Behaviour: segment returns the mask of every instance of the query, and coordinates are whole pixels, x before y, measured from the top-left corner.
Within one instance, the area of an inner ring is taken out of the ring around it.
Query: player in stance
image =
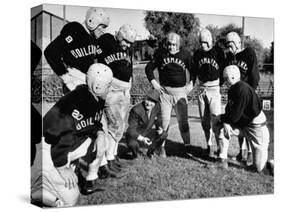
[[[224,139],[223,133],[220,129],[216,127],[215,121],[215,117],[222,113],[222,109],[220,89],[220,85],[224,81],[222,76],[224,65],[224,52],[218,47],[213,46],[213,42],[211,32],[207,29],[202,29],[199,36],[199,40],[201,48],[194,53],[193,60],[193,67],[192,71],[194,80],[198,77],[199,83],[199,91],[198,98],[199,112],[201,120],[202,127],[204,132],[207,143],[207,148],[206,155],[211,156],[212,137],[213,131],[217,142],[218,150],[218,156],[220,160],[224,160],[227,158],[222,158],[222,155],[219,154],[223,145]]]
[[[148,92],[146,96],[145,100],[137,104],[131,109],[130,114],[128,119],[127,140],[127,144],[132,153],[133,158],[137,158],[140,155],[144,154],[138,149],[142,145],[148,146],[148,150],[146,154],[150,158],[154,153],[154,151],[160,147],[167,137],[167,133],[163,129],[161,125],[161,110],[159,100],[160,102],[160,94],[157,90],[153,89]],[[156,130],[151,129],[155,125]]]
[[[77,22],[71,22],[66,24],[62,29],[59,36],[54,39],[46,48],[44,52],[46,59],[54,72],[63,80],[64,86],[64,93],[74,90],[76,86],[81,84],[85,84],[85,74],[89,68],[95,61],[96,46],[95,45],[96,39],[100,37],[104,33],[107,26],[109,25],[110,19],[106,12],[100,8],[90,8],[87,12],[85,17],[85,21],[81,24]]]
[[[98,39],[97,54],[98,62],[103,63],[110,67],[113,73],[113,81],[106,99],[106,104],[105,111],[108,129],[108,143],[109,145],[100,170],[100,175],[103,175],[103,170],[106,165],[112,170],[116,172],[120,172],[122,167],[125,167],[125,164],[121,162],[117,156],[118,143],[122,139],[125,128],[126,117],[128,113],[130,104],[130,93],[132,73],[132,61],[129,52],[130,48],[134,42],[137,34],[135,30],[131,25],[126,24],[121,26],[115,36],[108,33],[105,34]]]
[[[80,86],[60,99],[48,112],[44,117],[43,122],[43,133],[45,141],[41,151],[35,161],[33,168],[32,193],[31,195],[33,202],[40,201],[47,206],[61,207],[66,207],[75,205],[79,197],[78,179],[74,171],[73,165],[78,159],[82,157],[90,164],[88,174],[79,183],[81,193],[85,195],[101,190],[97,180],[97,172],[90,169],[97,169],[99,165],[95,164],[97,160],[92,161],[86,160],[102,157],[106,148],[106,142],[103,129],[102,128],[101,119],[107,94],[113,78],[113,74],[109,67],[99,63],[91,65],[87,73],[86,78],[87,85]]]
[[[235,32],[229,32],[226,37],[226,44],[229,52],[226,57],[226,65],[237,65],[239,68],[241,76],[241,80],[247,83],[256,91],[260,78],[257,63],[257,59],[255,51],[250,47],[242,48],[241,39],[239,35]],[[242,137],[237,138],[239,141],[240,151],[236,158],[239,161],[250,161],[252,157],[252,153],[250,148],[250,144]],[[248,148],[248,153],[247,151]]]
[[[265,168],[271,167],[270,172],[273,173],[273,169],[272,162],[267,163],[268,155],[269,135],[269,131],[266,125],[266,117],[262,110],[262,108],[260,100],[254,89],[248,84],[240,80],[240,75],[241,71],[239,69],[236,65],[230,65],[225,68],[223,74],[225,80],[229,87],[228,96],[228,102],[226,106],[225,113],[221,115],[220,120],[223,124],[224,134],[225,132],[226,137],[230,137],[232,135],[238,134],[234,129],[238,129],[241,134],[246,137],[250,144],[253,152],[253,165],[252,167],[255,171],[260,172]],[[227,151],[224,153],[227,154]]]
[[[154,59],[148,63],[145,69],[146,74],[148,79],[151,83],[154,89],[160,92],[160,101],[162,117],[162,124],[163,128],[167,133],[168,129],[172,110],[174,107],[179,125],[179,129],[185,146],[188,151],[190,150],[190,135],[188,119],[188,102],[187,95],[192,88],[189,86],[191,85],[190,81],[191,59],[190,55],[185,51],[180,49],[181,43],[181,38],[177,33],[171,32],[167,36],[167,48],[162,48],[157,51],[154,56]],[[154,71],[157,67],[159,74],[159,83],[155,80]],[[162,156],[166,158],[165,147],[165,141],[161,148]]]

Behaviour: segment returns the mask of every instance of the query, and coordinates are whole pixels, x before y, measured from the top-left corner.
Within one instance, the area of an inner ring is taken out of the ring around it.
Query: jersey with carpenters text
[[[254,49],[247,47],[242,51],[236,54],[235,55],[229,52],[227,55],[226,60],[226,65],[235,65],[239,67],[240,72],[241,76],[241,80],[245,81],[246,82],[252,87],[255,89],[257,88],[259,81],[260,78],[259,73],[257,62],[257,58]]]
[[[150,61],[147,65],[145,69],[146,74],[149,81],[155,79],[154,71],[156,68],[158,69],[160,85],[164,86],[175,87],[182,87],[186,85],[189,81],[190,80],[191,60],[190,54],[186,51],[179,51],[178,53],[174,54],[170,54],[167,50],[161,49],[155,52],[154,59]]]
[[[53,70],[56,74],[60,76],[68,72],[67,71],[66,68],[69,67],[75,68],[79,70],[84,73],[86,73],[89,67],[94,63],[95,55],[95,38],[87,31],[83,25],[77,22],[70,22],[63,27],[58,37],[55,38],[47,47],[44,52],[46,59]]]
[[[59,167],[65,165],[67,162],[67,157],[69,152],[73,151],[77,148],[88,138],[92,138],[94,143],[98,131],[102,131],[101,119],[105,102],[99,98],[97,99],[91,94],[86,85],[76,87],[76,89],[64,96],[52,107],[44,117],[43,122],[43,134],[47,143],[51,144],[51,154],[55,167]],[[92,149],[88,150],[92,155],[93,145],[90,145]]]
[[[131,58],[129,52],[122,49],[119,43],[114,37],[114,36],[108,33],[107,33],[103,35],[98,39],[97,50],[97,54],[98,62],[102,63],[110,67],[113,73],[113,77],[122,81],[129,82],[129,81],[132,76],[132,65]]]
[[[213,81],[219,79],[222,83],[223,74],[222,74],[224,66],[224,52],[218,46],[217,48],[213,47],[213,48],[206,52],[201,50],[197,50],[194,54],[193,59],[193,66],[192,68],[193,80],[195,80],[197,76],[199,80],[204,83],[208,81]]]

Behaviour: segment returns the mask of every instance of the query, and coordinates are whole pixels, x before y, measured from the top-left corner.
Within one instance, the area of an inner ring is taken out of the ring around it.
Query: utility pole
[[[66,23],[66,7],[67,6],[63,5],[63,25],[67,24]]]
[[[241,42],[242,48],[244,48],[245,36],[245,18],[243,15],[242,20],[242,34],[241,38],[242,36]]]

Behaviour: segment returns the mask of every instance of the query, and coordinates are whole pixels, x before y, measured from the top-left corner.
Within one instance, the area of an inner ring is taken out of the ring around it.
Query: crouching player
[[[226,106],[225,113],[221,115],[220,120],[223,125],[224,132],[226,137],[228,138],[232,135],[241,135],[246,137],[250,143],[253,153],[253,164],[251,168],[255,171],[260,172],[267,167],[271,167],[271,174],[273,170],[272,163],[267,163],[268,155],[269,135],[269,131],[266,125],[266,117],[262,110],[261,102],[258,96],[253,88],[246,83],[240,80],[240,72],[238,67],[234,65],[230,65],[225,68],[223,74],[225,81],[230,87],[228,93],[228,102]],[[226,155],[227,153],[228,145],[226,145],[224,149]]]
[[[151,157],[156,149],[159,149],[167,137],[168,133],[162,129],[161,125],[161,118],[160,97],[160,93],[156,90],[152,90],[147,93],[146,99],[140,103],[136,105],[131,109],[128,121],[127,138],[127,144],[132,153],[133,158],[136,158],[143,153],[139,151],[140,144],[149,146],[147,153],[147,157]],[[152,128],[155,124],[156,128],[156,134],[152,132],[154,132]]]
[[[94,159],[102,156],[106,148],[106,144],[102,127],[101,120],[107,93],[113,79],[113,75],[110,68],[102,64],[97,63],[90,66],[86,76],[86,80],[87,84],[77,88],[60,99],[48,112],[45,116],[43,122],[43,134],[46,142],[42,149],[41,156],[37,156],[37,160],[34,169],[32,179],[31,197],[33,202],[37,201],[41,201],[44,205],[57,207],[60,206],[66,207],[75,205],[77,203],[80,193],[87,195],[92,193],[98,190],[97,174],[100,164],[97,164]],[[80,185],[80,192],[77,185],[78,179],[74,171],[74,164],[80,157],[89,163],[89,171],[85,178]],[[90,157],[92,161],[87,161]]]

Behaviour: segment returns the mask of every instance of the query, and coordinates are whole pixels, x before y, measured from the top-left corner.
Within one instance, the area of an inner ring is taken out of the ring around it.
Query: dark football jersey
[[[246,82],[255,89],[257,88],[259,81],[260,78],[258,68],[257,62],[257,58],[255,52],[252,48],[248,47],[235,55],[231,54],[233,53],[228,53],[226,59],[226,65],[237,65],[239,68],[241,76],[241,80],[245,81]]]
[[[58,167],[65,165],[67,162],[67,156],[69,152],[74,151],[78,147],[89,137],[95,139],[98,131],[102,129],[101,119],[105,102],[101,99],[96,100],[89,90],[87,86],[83,85],[78,87],[74,90],[61,98],[47,113],[44,117],[43,122],[43,130],[45,141],[51,145],[51,155],[55,166]]]
[[[122,81],[129,82],[129,81],[132,76],[132,64],[130,56],[128,52],[129,51],[124,51],[120,46],[119,42],[115,39],[113,35],[107,33],[107,34],[102,35],[98,40],[97,50],[97,54],[98,62],[102,63],[110,67],[113,73],[113,77]]]
[[[192,66],[193,79],[196,79],[197,76],[199,80],[204,83],[208,81],[213,81],[219,79],[220,79],[221,82],[223,78],[223,74],[224,62],[224,54],[222,50],[218,48],[213,47],[213,48],[206,52],[201,50],[197,50],[194,54],[193,59],[193,68]]]
[[[94,63],[95,55],[95,48],[96,50],[95,43],[96,39],[87,32],[83,25],[77,22],[70,22],[64,26],[60,33],[61,34],[47,46],[44,52],[46,59],[53,70],[59,76],[64,74],[67,72],[66,69],[68,67],[72,67],[77,69],[84,73],[88,71],[89,66]]]
[[[179,51],[178,53],[174,54],[170,54],[167,50],[161,49],[155,53],[154,58],[154,59],[150,61],[147,65],[145,69],[148,80],[150,81],[155,78],[154,74],[154,70],[157,68],[159,73],[159,78],[160,84],[164,86],[177,87],[182,87],[186,85],[187,83],[187,79],[186,77],[188,73],[190,76],[191,66],[191,58],[187,51]]]

